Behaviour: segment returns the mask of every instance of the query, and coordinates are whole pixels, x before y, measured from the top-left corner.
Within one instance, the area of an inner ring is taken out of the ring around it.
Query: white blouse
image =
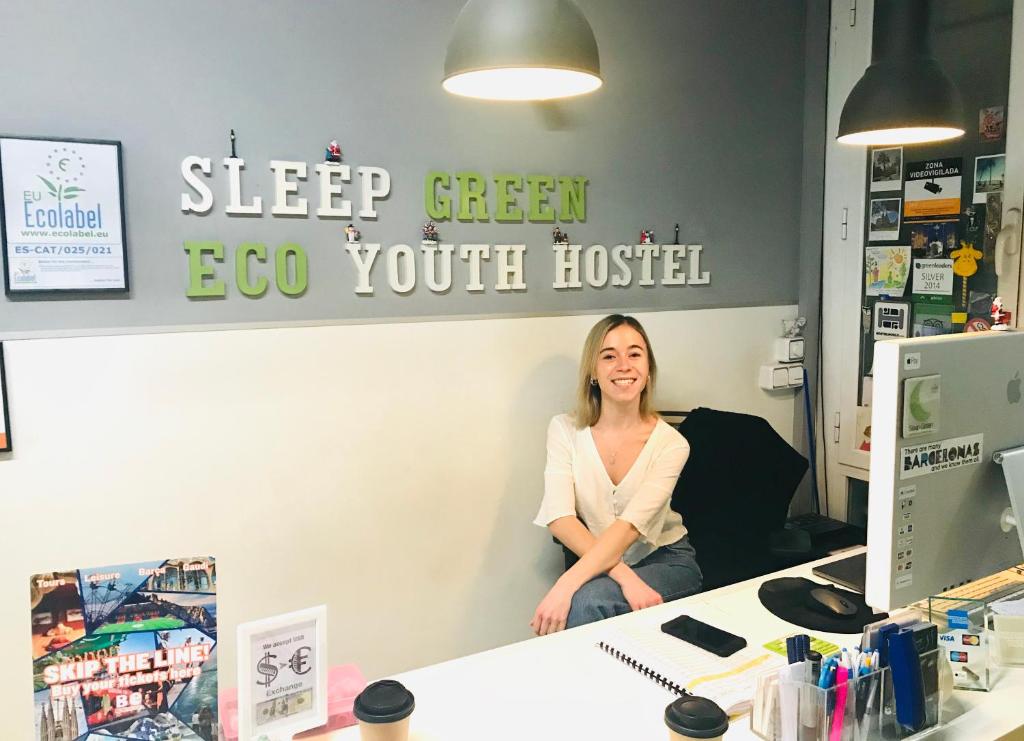
[[[554,416],[548,427],[544,498],[534,524],[545,527],[558,518],[577,515],[594,536],[598,537],[618,518],[634,525],[641,535],[624,553],[623,560],[628,566],[637,563],[658,548],[675,542],[687,534],[680,515],[669,508],[675,485],[689,454],[689,445],[679,432],[663,420],[659,420],[636,460],[617,486],[613,484],[600,457],[590,427],[578,429],[569,414]]]

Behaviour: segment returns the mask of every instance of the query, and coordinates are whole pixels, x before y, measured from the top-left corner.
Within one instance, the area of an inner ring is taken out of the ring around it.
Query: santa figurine
[[[354,225],[350,224],[345,227],[346,242],[351,243],[358,243],[361,237],[361,233]]]
[[[432,220],[425,223],[422,229],[422,241],[429,243],[437,243],[439,240],[439,235],[437,225]]]
[[[1004,303],[1002,297],[996,297],[993,301],[991,309],[992,323],[991,330],[1008,330],[1011,317],[1011,312],[1004,310]]]
[[[653,230],[648,230],[646,229],[641,231],[640,236],[640,244],[652,244],[654,239],[654,234]]]
[[[336,140],[331,140],[328,146],[325,150],[325,163],[331,163],[336,164],[341,162],[342,154],[340,147]]]

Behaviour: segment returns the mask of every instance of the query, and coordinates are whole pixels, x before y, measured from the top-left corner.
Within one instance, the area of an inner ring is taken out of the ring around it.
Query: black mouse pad
[[[862,632],[865,625],[888,617],[888,613],[874,613],[864,601],[863,595],[838,588],[833,585],[815,582],[805,578],[785,577],[765,581],[759,589],[758,596],[763,606],[777,617],[806,629],[832,633],[853,634]],[[857,612],[849,616],[828,615],[810,607],[810,592],[815,589],[826,589],[843,597],[857,607]]]

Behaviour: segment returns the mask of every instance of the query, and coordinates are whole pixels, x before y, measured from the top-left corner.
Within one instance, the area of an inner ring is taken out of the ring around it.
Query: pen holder
[[[775,673],[762,675],[758,680],[751,717],[751,729],[755,735],[768,741],[885,741],[923,736],[937,727],[940,721],[947,722],[952,719],[941,691],[942,675],[948,675],[949,668],[939,649],[920,655],[923,692],[923,703],[918,711],[897,705],[892,674],[888,667],[849,680],[843,684],[825,690],[792,677],[794,664]]]

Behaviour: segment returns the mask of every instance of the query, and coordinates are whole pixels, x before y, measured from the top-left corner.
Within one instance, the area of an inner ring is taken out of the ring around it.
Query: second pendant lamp
[[[494,100],[547,100],[578,95],[596,90],[602,83],[598,50],[592,29],[577,5],[571,0],[469,0],[459,15],[447,50],[443,86],[449,92],[463,96]]]
[[[875,0],[871,64],[850,93],[842,110],[837,140],[842,143],[869,145],[898,145],[950,139],[964,135],[963,108],[959,91],[931,54],[928,42],[929,0]]]

